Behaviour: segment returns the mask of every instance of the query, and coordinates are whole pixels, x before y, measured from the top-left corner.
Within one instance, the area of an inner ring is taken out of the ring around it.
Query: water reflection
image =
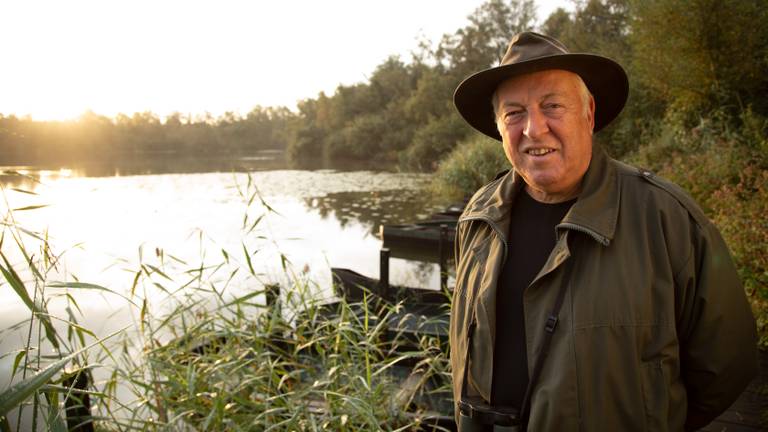
[[[361,223],[369,227],[371,234],[378,235],[380,226],[384,224],[404,224],[427,218],[430,214],[443,209],[445,204],[435,200],[422,189],[400,189],[362,192],[358,191],[348,191],[328,194],[320,197],[304,198],[308,207],[317,210],[323,218],[333,217],[338,220],[341,226],[345,226],[352,221]]]
[[[280,152],[263,152],[252,157],[199,160],[167,157],[151,160],[92,163],[88,162],[69,167],[30,166],[0,167],[0,185],[5,187],[10,208],[16,209],[44,205],[49,207],[18,213],[18,218],[36,233],[50,229],[57,248],[64,249],[83,243],[89,254],[120,258],[127,257],[141,243],[172,250],[185,249],[184,241],[195,230],[202,230],[236,251],[242,241],[238,226],[242,215],[242,197],[238,196],[235,185],[253,182],[266,202],[276,208],[282,216],[268,219],[271,229],[269,237],[277,241],[290,239],[289,252],[297,262],[319,271],[326,266],[347,267],[374,277],[378,275],[379,227],[383,224],[400,224],[422,219],[445,206],[424,192],[429,176],[376,170],[351,170],[351,164],[339,169],[298,170],[289,168]],[[436,267],[429,264],[394,262],[391,280],[422,286],[438,286]],[[105,261],[78,253],[79,260],[71,259],[69,268],[84,278],[95,263],[107,265]],[[12,191],[13,188],[34,192],[34,195]],[[325,256],[309,258],[312,253]]]
[[[280,152],[262,152],[252,157],[203,159],[165,155],[140,160],[88,161],[69,166],[22,166],[0,167],[0,183],[5,201],[0,201],[0,217],[7,218],[6,201],[10,209],[44,207],[14,212],[15,224],[50,239],[58,259],[56,267],[44,276],[50,280],[76,280],[99,284],[120,293],[130,293],[139,263],[152,262],[173,280],[159,279],[173,293],[186,289],[191,270],[210,269],[205,281],[232,295],[261,287],[271,269],[280,270],[283,255],[288,258],[300,276],[316,283],[320,291],[330,292],[330,267],[347,267],[368,276],[378,277],[380,240],[377,235],[380,225],[406,223],[421,219],[445,206],[425,193],[428,175],[399,173],[378,166],[354,164],[332,165],[320,160],[300,167],[289,164]],[[74,290],[67,292],[78,302],[78,323],[102,337],[136,320],[136,312],[120,296]],[[29,318],[29,310],[12,290],[0,282],[0,324],[0,352],[8,353],[25,345],[26,324],[16,329],[16,323]],[[390,280],[392,284],[439,288],[438,265],[393,258],[390,262]],[[268,212],[258,199],[247,210],[238,188],[251,182],[257,186],[265,203],[276,210],[263,218],[256,232],[244,233],[244,212],[249,213],[249,222]],[[0,247],[15,269],[23,269],[26,258],[13,249],[13,237],[8,235]],[[62,290],[53,293],[48,287],[48,296],[57,295],[48,305],[50,314],[60,317],[68,316]],[[0,388],[7,387],[14,356],[0,357]],[[165,296],[148,281],[142,295],[163,308]],[[250,276],[245,266],[245,253],[250,253],[256,275]],[[39,257],[39,246],[26,236],[27,248]],[[223,260],[230,265],[216,273]],[[25,281],[34,281],[33,276],[21,274]],[[162,265],[164,255],[170,265]]]
[[[214,157],[191,154],[161,153],[130,158],[86,160],[64,166],[53,164],[4,166],[0,165],[0,184],[10,187],[30,188],[40,181],[72,177],[86,177],[90,178],[174,174],[191,174],[221,172],[233,172],[238,173],[280,170],[330,170],[344,172],[367,170],[384,171],[393,171],[393,167],[383,167],[372,162],[350,161],[332,161],[320,158],[297,162],[288,160],[283,150],[260,150],[253,155],[237,157],[225,156]]]

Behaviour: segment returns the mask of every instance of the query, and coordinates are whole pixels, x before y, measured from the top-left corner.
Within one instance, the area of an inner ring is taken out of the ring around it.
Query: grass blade
[[[22,193],[27,194],[34,195],[38,195],[38,194],[32,191],[30,191],[18,188],[11,188],[11,190]]]
[[[115,291],[99,285],[91,283],[79,282],[50,282],[47,286],[51,288],[58,288],[81,289],[87,289],[104,291],[118,296],[129,302],[131,304],[136,307],[139,306],[129,298]]]
[[[255,276],[255,271],[252,264],[251,257],[244,243],[242,243],[243,250],[249,270],[252,275]]]
[[[66,366],[72,359],[83,352],[124,331],[126,327],[100,340],[78,350],[55,362],[33,376],[17,383],[7,390],[0,394],[0,416],[6,416],[8,412],[20,404],[44,385],[60,370]]]
[[[31,299],[19,276],[11,266],[4,254],[0,251],[0,256],[6,264],[7,268],[0,265],[0,271],[11,286],[24,303],[40,320],[45,328],[46,336],[53,346],[58,349],[60,348],[57,334],[48,317],[46,312],[38,308]]]
[[[13,209],[12,212],[26,211],[38,209],[47,207],[50,205],[30,205],[32,206],[27,206]]]

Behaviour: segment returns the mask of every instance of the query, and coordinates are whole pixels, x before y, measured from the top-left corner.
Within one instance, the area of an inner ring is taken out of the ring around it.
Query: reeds
[[[28,336],[24,347],[5,355],[13,357],[13,384],[0,395],[0,411],[2,430],[113,430],[233,430],[278,431],[301,430],[418,430],[427,427],[434,412],[451,410],[446,340],[435,337],[406,335],[396,321],[403,304],[387,304],[374,295],[357,304],[318,298],[319,289],[302,275],[293,272],[286,257],[279,255],[283,271],[279,286],[262,279],[256,270],[258,255],[243,244],[242,252],[221,251],[217,262],[202,253],[200,263],[189,264],[160,250],[134,264],[129,293],[75,280],[53,281],[60,258],[54,254],[46,234],[22,228],[8,209],[0,236],[0,270],[5,284],[10,286],[29,310],[29,318],[20,324]],[[74,293],[83,290],[102,293],[122,301],[131,310],[134,324],[104,338],[78,324],[82,314]],[[264,215],[250,216],[255,201],[264,212],[271,212],[249,177],[247,184],[238,186],[246,208],[243,224],[244,237],[253,235]],[[50,298],[64,298],[65,318],[48,312]],[[76,384],[82,376],[88,377],[86,389]],[[15,260],[8,256],[13,245]],[[32,254],[27,243],[36,245]]]

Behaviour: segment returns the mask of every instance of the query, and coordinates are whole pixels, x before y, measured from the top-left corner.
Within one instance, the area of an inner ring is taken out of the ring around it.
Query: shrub
[[[445,159],[441,163],[435,175],[432,188],[440,195],[457,199],[468,196],[475,192],[478,188],[492,180],[499,172],[510,167],[500,143],[482,135],[474,134],[468,139],[459,144],[453,152]]]
[[[757,321],[760,347],[768,347],[768,262],[768,222],[764,219],[768,208],[768,155],[766,157],[768,121],[748,109],[735,119],[717,112],[701,119],[696,127],[687,129],[672,118],[662,124],[660,135],[633,155],[631,162],[655,171],[686,189],[720,230],[730,249]]]
[[[456,114],[452,114],[432,119],[425,125],[416,131],[413,138],[413,143],[401,157],[401,164],[406,166],[423,170],[434,170],[443,158],[452,151],[460,140],[465,137],[469,129],[465,122]]]
[[[714,193],[711,201],[713,208],[713,221],[720,229],[733,254],[740,276],[756,317],[760,339],[759,346],[768,347],[768,221],[765,217],[768,212],[768,172],[750,165],[743,172],[737,185],[725,185]]]

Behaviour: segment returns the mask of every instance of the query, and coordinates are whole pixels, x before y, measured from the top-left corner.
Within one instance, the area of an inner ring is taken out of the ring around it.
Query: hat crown
[[[548,36],[533,32],[522,32],[513,37],[501,62],[500,66],[512,64],[548,56],[565,54],[569,53],[568,49],[561,43],[555,39]]]

